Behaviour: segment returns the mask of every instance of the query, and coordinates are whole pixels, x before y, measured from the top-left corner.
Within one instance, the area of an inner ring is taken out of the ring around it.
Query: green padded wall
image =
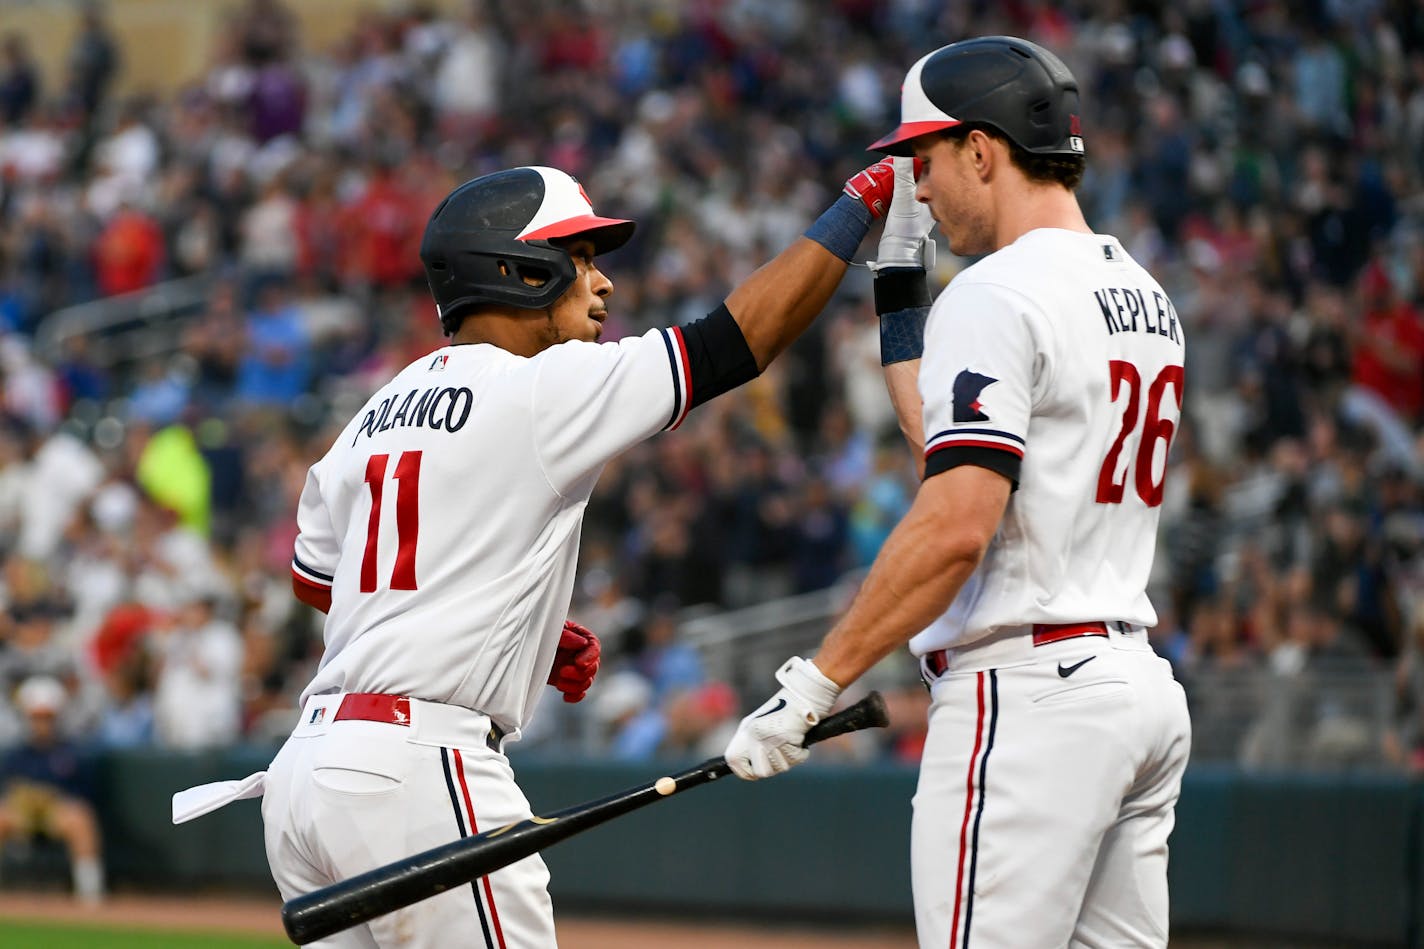
[[[916,771],[897,766],[848,769],[812,763],[782,777],[752,786],[729,778],[663,801],[556,845],[546,852],[556,906],[568,910],[687,912],[706,917],[761,916],[812,919],[912,920],[907,843]],[[1424,945],[1424,784],[1393,775],[1267,775],[1198,767],[1189,772],[1178,809],[1170,866],[1174,929],[1208,929],[1364,945]],[[147,752],[105,756],[99,762],[108,868],[115,885],[188,889],[223,886],[270,892],[257,801],[243,801],[175,829],[168,818],[171,793],[202,781],[239,777],[265,766],[275,748],[250,748],[202,754]],[[515,756],[514,766],[537,813],[547,813],[652,780],[690,762],[628,765]]]

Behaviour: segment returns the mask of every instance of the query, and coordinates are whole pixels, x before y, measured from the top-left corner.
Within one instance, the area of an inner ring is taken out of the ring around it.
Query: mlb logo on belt
[[[438,354],[433,357],[432,361],[428,367],[428,371],[444,371],[449,358],[449,354]]]

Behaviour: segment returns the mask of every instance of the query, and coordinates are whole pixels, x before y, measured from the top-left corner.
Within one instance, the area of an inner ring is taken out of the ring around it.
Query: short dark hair
[[[963,141],[971,131],[978,130],[1005,143],[1008,147],[1013,165],[1021,171],[1030,181],[1061,185],[1072,192],[1081,184],[1086,166],[1085,157],[1081,155],[1039,154],[1028,151],[994,126],[983,123],[965,123],[942,132],[943,137]]]

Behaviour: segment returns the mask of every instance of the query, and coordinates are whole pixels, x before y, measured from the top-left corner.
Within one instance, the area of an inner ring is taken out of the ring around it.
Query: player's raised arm
[[[882,217],[889,207],[894,186],[893,167],[887,158],[854,175],[845,183],[841,197],[807,229],[805,236],[745,279],[724,301],[742,333],[760,372],[803,331],[824,307],[839,284],[850,261],[875,219]]]
[[[923,476],[924,450],[923,404],[918,385],[921,357],[924,347],[924,334],[931,304],[926,271],[934,259],[934,243],[928,236],[935,224],[929,206],[917,200],[917,162],[909,156],[893,158],[895,172],[894,189],[875,260],[870,266],[874,273],[875,308],[880,320],[881,359],[887,387],[901,430],[914,454],[919,474]]]

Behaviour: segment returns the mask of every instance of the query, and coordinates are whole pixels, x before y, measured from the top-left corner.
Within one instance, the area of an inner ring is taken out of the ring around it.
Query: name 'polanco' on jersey
[[[473,391],[467,387],[447,387],[412,389],[405,393],[392,395],[367,411],[353,439],[353,445],[363,436],[369,437],[396,427],[425,427],[435,431],[457,432],[464,426],[469,417],[473,404]]]

